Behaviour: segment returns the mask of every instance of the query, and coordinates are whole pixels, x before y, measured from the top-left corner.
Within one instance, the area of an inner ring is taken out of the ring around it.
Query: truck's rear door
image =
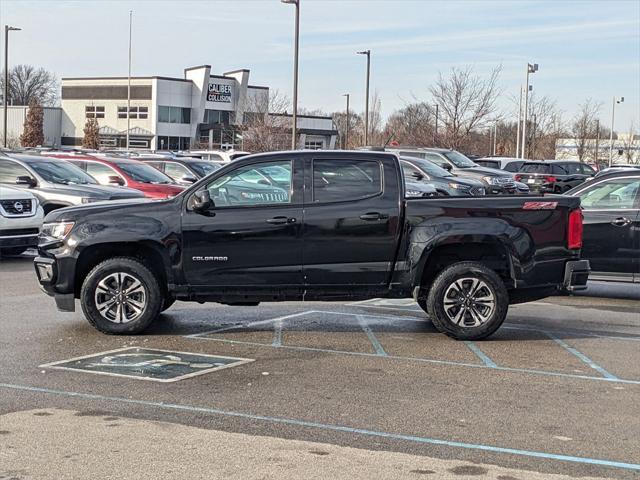
[[[364,287],[368,285],[382,286],[386,284],[395,255],[400,231],[400,190],[397,165],[391,156],[373,155],[366,157],[333,152],[311,156],[305,160],[305,181],[303,247],[303,271],[306,287],[339,286]]]

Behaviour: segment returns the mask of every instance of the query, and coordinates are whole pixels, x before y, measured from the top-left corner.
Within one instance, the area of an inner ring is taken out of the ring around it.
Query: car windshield
[[[550,173],[551,165],[547,164],[535,163],[531,163],[527,164],[524,164],[519,171],[521,173],[529,173],[536,174],[534,173],[545,174]]]
[[[40,160],[36,161],[26,161],[25,163],[47,182],[58,184],[97,184],[96,180],[78,167],[65,161],[45,161]]]
[[[458,168],[469,168],[479,166],[464,155],[454,150],[451,151],[444,152],[444,156],[450,161]]]
[[[202,161],[189,161],[188,166],[198,173],[199,176],[203,177],[209,175],[222,167],[220,165],[212,162]]]
[[[161,172],[150,166],[143,163],[131,162],[112,162],[133,180],[142,183],[165,184],[174,183],[172,179]]]
[[[451,173],[427,160],[421,159],[419,158],[403,157],[403,160],[405,160],[421,170],[428,175],[434,177],[450,177],[454,176]]]

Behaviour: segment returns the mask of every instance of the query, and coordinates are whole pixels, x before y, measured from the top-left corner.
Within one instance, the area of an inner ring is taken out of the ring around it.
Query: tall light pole
[[[522,104],[523,88],[521,84],[520,88],[519,103],[518,108],[517,129],[516,150],[515,155],[518,159],[520,156],[520,149],[521,131],[522,109]]]
[[[349,107],[350,99],[350,95],[351,94],[347,93],[342,95],[346,97],[346,120],[345,135],[343,147],[344,149],[348,149],[348,145],[349,145],[348,141],[349,137],[350,121],[350,114]]]
[[[530,87],[529,84],[529,75],[538,71],[538,64],[532,64],[528,63],[526,72],[525,93],[524,118],[522,132],[522,154],[520,158],[524,159],[526,152],[526,140],[527,142],[526,133],[528,117],[528,99]]]
[[[297,146],[297,121],[298,99],[298,70],[299,48],[299,22],[300,0],[281,0],[282,3],[295,5],[295,29],[294,52],[294,62],[293,85],[293,105],[292,128],[292,134],[291,149],[295,150]]]
[[[129,38],[128,61],[128,72],[127,95],[127,121],[126,144],[126,149],[128,152],[130,145],[130,117],[131,113],[130,111],[131,89],[131,74],[132,42],[132,12],[130,9],[129,22]]]
[[[615,112],[615,104],[619,104],[624,102],[624,97],[617,97],[613,96],[612,107],[611,128],[610,137],[609,160],[609,168],[612,164],[613,154],[613,134],[614,130]]]
[[[367,146],[368,145],[369,123],[369,98],[370,76],[370,50],[363,51],[355,52],[360,55],[366,55],[367,59],[366,82],[365,112],[364,127],[364,145]]]
[[[3,144],[6,149],[7,145],[7,127],[8,115],[7,117],[8,109],[8,87],[9,83],[8,66],[8,37],[9,31],[18,31],[22,29],[5,25],[5,46],[4,57],[5,61],[4,68],[4,113],[3,136]]]

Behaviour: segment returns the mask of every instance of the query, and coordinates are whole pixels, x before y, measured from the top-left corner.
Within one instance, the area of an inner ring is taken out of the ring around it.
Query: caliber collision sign
[[[207,101],[219,103],[232,103],[233,88],[232,85],[210,82],[208,86]]]

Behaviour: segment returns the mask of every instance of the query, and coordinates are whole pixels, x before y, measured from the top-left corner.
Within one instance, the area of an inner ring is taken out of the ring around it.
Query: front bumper
[[[563,285],[563,290],[570,292],[587,289],[587,283],[590,271],[590,265],[588,260],[576,260],[574,261],[568,261],[565,266]]]
[[[38,234],[15,235],[5,236],[0,236],[0,248],[7,248],[36,247],[38,244]]]
[[[36,273],[41,289],[48,295],[53,297],[56,303],[58,310],[68,312],[75,312],[75,297],[73,293],[66,293],[61,291],[58,284],[59,272],[58,264],[54,259],[46,257],[39,256],[34,259],[34,265]]]

